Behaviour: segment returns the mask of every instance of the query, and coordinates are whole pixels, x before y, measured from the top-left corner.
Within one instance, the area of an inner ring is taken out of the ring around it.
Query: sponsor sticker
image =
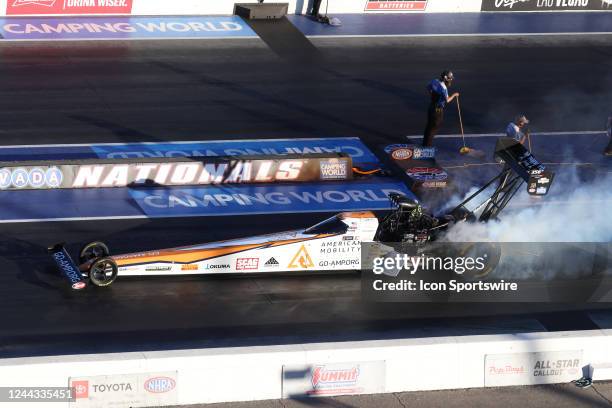
[[[236,270],[258,270],[259,258],[238,258],[236,261]]]
[[[407,160],[413,157],[413,150],[409,148],[400,148],[396,150],[394,150],[391,154],[392,158],[396,160]]]
[[[569,351],[551,351],[524,353],[490,354],[485,356],[485,386],[492,387],[498,386],[564,383],[581,377],[582,361],[582,350],[573,350]]]
[[[280,266],[279,262],[273,257],[272,257],[266,261],[264,265],[264,267],[269,268],[275,268]]]
[[[196,264],[185,264],[181,266],[181,271],[194,271],[199,269],[198,265]]]
[[[419,160],[426,159],[435,159],[436,147],[426,147],[408,144],[393,144],[385,147],[384,151],[388,154],[390,154],[394,159],[398,160],[415,159]]]
[[[166,393],[172,391],[176,386],[176,382],[173,378],[165,376],[159,376],[147,379],[144,383],[144,389],[151,393],[157,394]]]
[[[332,180],[336,179],[343,180],[348,178],[348,162],[344,160],[332,159],[326,160],[320,160],[320,172],[322,180]]]
[[[402,12],[411,11],[423,11],[426,9],[427,1],[425,0],[368,0],[365,7],[365,11],[398,11]]]
[[[205,269],[209,270],[214,269],[212,270],[225,269],[229,269],[231,265],[227,264],[207,264],[205,268]]]
[[[148,267],[145,267],[145,271],[152,272],[172,271],[172,266],[152,266]]]
[[[406,174],[410,177],[417,181],[442,181],[447,180],[448,176],[446,172],[440,168],[428,167],[414,167],[406,170]]]
[[[314,267],[314,264],[311,257],[306,248],[305,245],[301,245],[300,249],[298,251],[295,255],[290,262],[288,266],[290,268],[300,268],[305,269],[309,268]]]
[[[75,381],[71,382],[70,386],[74,388],[75,392],[75,397],[76,399],[87,398],[89,397],[89,381],[84,380],[86,381]]]
[[[89,14],[131,14],[133,0],[7,0],[6,15],[69,15],[78,14],[82,15]]]
[[[124,406],[136,407],[178,405],[178,371],[162,372],[91,376],[69,378],[69,386],[75,388],[76,400],[70,406],[87,408],[115,406],[114,407]]]
[[[318,396],[351,395],[385,392],[385,361],[371,361],[366,362],[326,363],[307,366],[283,366],[283,398],[287,398],[303,396]]]

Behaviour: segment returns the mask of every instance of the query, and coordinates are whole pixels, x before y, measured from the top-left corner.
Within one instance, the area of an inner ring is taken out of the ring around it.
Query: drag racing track
[[[373,148],[384,143],[405,141],[404,135],[421,133],[427,101],[424,85],[446,67],[454,69],[467,133],[500,132],[515,114],[523,111],[532,119],[533,131],[601,131],[611,108],[612,70],[612,44],[609,37],[569,36],[501,39],[455,38],[316,39],[311,65],[284,49],[279,56],[260,40],[0,44],[0,136],[3,145],[32,144],[357,136]],[[44,250],[49,244],[65,240],[74,251],[81,243],[99,239],[108,242],[114,253],[167,247],[309,226],[327,215],[317,214],[288,215],[0,224],[0,355],[8,356],[224,345],[245,342],[263,343],[392,336],[433,334],[442,327],[473,332],[588,329],[598,327],[585,312],[549,313],[577,308],[570,305],[546,304],[447,305],[371,304],[360,301],[360,278],[354,274],[244,278],[196,277],[177,279],[119,279],[111,288],[75,293],[65,290]],[[456,114],[449,110],[441,133],[456,133],[458,129]],[[505,320],[501,315],[514,315],[514,320]]]

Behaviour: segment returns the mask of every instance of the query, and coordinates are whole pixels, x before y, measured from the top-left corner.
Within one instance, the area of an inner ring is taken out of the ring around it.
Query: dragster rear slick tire
[[[92,264],[89,271],[89,278],[91,283],[96,286],[100,287],[104,287],[108,286],[112,284],[116,278],[118,273],[118,267],[116,263],[113,259],[108,257],[104,257],[96,260]]]
[[[87,262],[93,259],[108,257],[110,253],[109,249],[105,243],[99,241],[95,241],[89,243],[82,247],[79,253],[79,262],[82,264]]]

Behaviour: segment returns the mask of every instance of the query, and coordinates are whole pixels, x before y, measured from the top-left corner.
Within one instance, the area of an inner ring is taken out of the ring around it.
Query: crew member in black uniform
[[[445,70],[441,74],[439,79],[433,79],[427,87],[431,97],[428,113],[427,124],[424,132],[423,145],[427,147],[432,146],[433,139],[442,123],[444,110],[448,103],[452,102],[460,94],[456,92],[449,97],[448,89],[451,85],[454,79],[453,73],[449,70]]]

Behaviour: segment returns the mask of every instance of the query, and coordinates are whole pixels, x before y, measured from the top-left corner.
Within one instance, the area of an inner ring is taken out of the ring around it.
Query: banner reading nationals
[[[605,11],[612,11],[612,0],[482,0],[481,10],[484,11],[573,11],[571,10],[580,11],[588,10]]]
[[[235,16],[213,17],[81,17],[59,18],[14,18],[0,19],[0,33],[5,40],[76,40],[153,39],[251,37],[257,36],[244,22],[240,17]]]
[[[132,9],[132,0],[7,0],[6,15],[73,15],[77,14],[81,15],[88,14],[130,14]]]

